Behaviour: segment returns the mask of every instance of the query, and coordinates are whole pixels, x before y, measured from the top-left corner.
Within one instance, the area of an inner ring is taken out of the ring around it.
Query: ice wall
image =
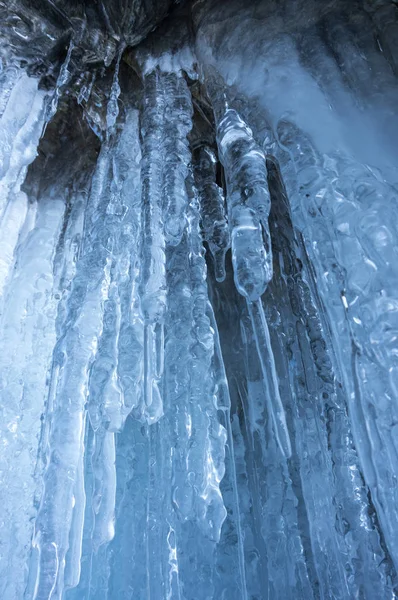
[[[24,599],[109,600],[129,598],[164,600],[394,599],[397,595],[398,540],[396,328],[397,298],[397,60],[393,37],[398,21],[395,6],[386,0],[346,2],[205,0],[181,5],[148,39],[131,48],[144,34],[134,30],[127,5],[101,6],[106,29],[96,61],[86,55],[94,37],[77,26],[82,14],[71,15],[76,26],[57,40],[60,24],[48,31],[58,50],[46,55],[50,70],[21,61],[21,50],[9,46],[0,76],[0,515],[0,596],[6,600]],[[22,31],[20,21],[10,40]]]

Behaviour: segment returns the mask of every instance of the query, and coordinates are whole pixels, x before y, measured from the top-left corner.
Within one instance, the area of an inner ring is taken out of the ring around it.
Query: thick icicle
[[[186,221],[187,195],[185,181],[187,176],[190,157],[187,136],[192,126],[192,106],[190,94],[187,84],[181,72],[163,73],[158,66],[152,71],[144,74],[144,105],[141,124],[143,143],[142,177],[142,272],[140,288],[142,308],[145,320],[145,360],[144,389],[147,417],[150,423],[157,421],[163,412],[159,383],[163,370],[164,340],[164,321],[166,309],[165,256],[166,245],[177,245],[181,240]]]
[[[231,402],[228,381],[226,374],[218,330],[213,308],[209,300],[207,306],[207,313],[213,333],[214,341],[214,351],[212,363],[212,367],[214,370],[216,389],[215,388],[216,407],[218,411],[222,411],[224,419],[220,418],[220,422],[224,427],[226,431],[226,445],[228,449],[230,464],[230,477],[232,485],[232,491],[234,514],[237,535],[239,574],[242,600],[247,600],[247,590],[246,573],[244,549],[244,535],[241,522],[242,518],[242,511],[240,503],[238,486],[236,462],[236,452],[231,422]]]
[[[139,167],[138,116],[136,111],[130,110],[126,117],[123,130],[117,142],[112,161],[111,182],[109,190],[111,198],[108,204],[106,222],[112,235],[108,240],[109,254],[112,260],[109,285],[104,305],[103,326],[94,362],[90,374],[88,409],[94,433],[94,449],[91,460],[94,479],[92,496],[93,516],[91,536],[93,553],[97,553],[100,547],[110,541],[114,534],[116,483],[115,448],[115,432],[121,429],[128,414],[135,409],[140,410],[143,354],[142,335],[142,320],[135,312],[139,252],[138,238],[140,213]]]
[[[168,402],[175,402],[179,406],[176,439],[177,449],[174,460],[175,485],[173,493],[174,504],[182,519],[195,519],[207,535],[215,541],[219,540],[221,527],[226,515],[219,487],[224,471],[224,460],[226,433],[217,418],[214,373],[212,369],[212,358],[214,351],[214,339],[207,311],[207,301],[206,269],[199,227],[198,199],[194,197],[190,204],[189,223],[186,238],[174,252],[173,261],[170,266],[174,274],[172,278],[179,294],[173,299],[172,314],[178,325],[168,343],[168,352],[173,352],[173,359],[180,363],[176,373],[174,369],[167,371]]]
[[[210,148],[206,147],[201,147],[196,151],[195,170],[195,182],[198,190],[201,208],[201,222],[204,238],[208,245],[213,258],[216,279],[220,282],[224,281],[225,277],[225,255],[230,246],[230,234],[226,215],[224,194],[222,189],[216,184],[216,159],[214,154]]]
[[[163,74],[166,100],[165,111],[165,152],[163,174],[163,216],[166,244],[177,245],[181,241],[186,221],[186,212],[188,201],[187,191],[185,182],[188,174],[188,168],[191,158],[187,137],[192,127],[192,105],[190,92],[182,72]]]
[[[7,205],[19,192],[27,172],[27,168],[37,155],[37,148],[45,120],[45,107],[46,93],[38,89],[38,81],[22,73],[15,83],[0,121],[0,223]]]
[[[144,391],[146,418],[151,422],[157,421],[163,414],[162,400],[158,386],[161,372],[157,367],[163,364],[162,356],[164,351],[161,341],[163,333],[166,304],[165,238],[162,211],[162,184],[164,153],[164,136],[165,124],[164,120],[165,102],[164,79],[159,70],[156,69],[144,77],[144,104],[141,125],[143,139],[142,160],[142,269],[140,285],[141,304],[145,322],[145,356]]]
[[[61,199],[49,195],[30,205],[26,225],[22,230],[16,252],[18,268],[12,273],[4,288],[4,300],[0,323],[0,348],[1,352],[0,373],[1,418],[0,441],[2,449],[0,461],[1,484],[0,493],[2,516],[0,540],[0,596],[6,600],[11,600],[22,597],[26,582],[26,569],[35,513],[34,501],[37,484],[35,476],[41,420],[47,393],[47,379],[52,349],[55,342],[55,321],[57,300],[53,292],[53,258],[62,221],[64,205]],[[14,517],[18,509],[18,518]]]
[[[264,154],[253,138],[252,132],[234,109],[227,109],[217,124],[217,138],[220,158],[226,171],[228,214],[231,233],[231,241],[235,280],[239,292],[251,301],[255,301],[260,298],[272,276],[272,257],[268,221],[270,205]]]
[[[264,154],[253,138],[251,131],[235,110],[227,109],[217,125],[217,136],[220,158],[226,171],[228,212],[231,234],[232,256],[236,287],[241,294],[246,297],[249,311],[257,343],[257,349],[268,389],[267,396],[275,428],[275,434],[282,450],[286,457],[291,456],[291,446],[282,402],[280,398],[277,378],[267,325],[260,299],[272,277],[272,259],[271,244],[268,221],[270,203]]]
[[[207,272],[200,233],[198,199],[195,194],[191,200],[188,231],[192,304],[193,327],[191,331],[192,342],[190,349],[191,364],[190,371],[190,394],[192,437],[186,459],[188,473],[196,473],[195,480],[188,475],[189,483],[198,489],[196,498],[197,506],[197,517],[210,538],[218,541],[220,537],[221,527],[226,517],[226,512],[220,490],[220,482],[224,475],[225,469],[224,461],[225,457],[226,431],[219,422],[217,416],[215,377],[211,361],[214,354],[214,337],[207,311],[208,295],[206,277]],[[211,389],[205,380],[210,379]]]

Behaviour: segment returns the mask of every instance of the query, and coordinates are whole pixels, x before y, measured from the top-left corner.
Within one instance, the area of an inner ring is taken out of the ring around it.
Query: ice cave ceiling
[[[398,593],[398,4],[387,0],[0,0],[0,600],[393,600]]]

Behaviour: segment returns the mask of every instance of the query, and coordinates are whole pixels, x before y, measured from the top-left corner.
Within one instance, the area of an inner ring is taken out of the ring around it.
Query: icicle
[[[207,314],[213,331],[214,341],[213,367],[214,369],[216,389],[215,393],[216,397],[216,408],[224,412],[224,425],[227,435],[227,444],[229,448],[229,453],[231,465],[231,471],[230,475],[232,482],[234,510],[238,541],[238,556],[242,594],[242,600],[247,600],[246,570],[245,566],[244,543],[244,536],[241,525],[242,511],[240,504],[239,497],[234,442],[231,421],[231,402],[227,377],[225,370],[217,324],[212,305],[209,300],[207,303]]]
[[[94,488],[92,498],[93,518],[91,526],[92,547],[89,560],[94,560],[92,553],[97,555],[100,548],[114,537],[115,506],[116,496],[115,432],[120,431],[128,414],[139,405],[143,358],[142,337],[142,320],[132,318],[136,310],[136,284],[138,276],[138,238],[140,211],[138,120],[136,111],[130,110],[127,114],[123,129],[111,152],[111,158],[108,162],[107,184],[101,192],[109,198],[101,225],[105,231],[102,243],[107,252],[107,258],[110,262],[109,279],[103,287],[104,293],[102,326],[90,374],[88,403],[87,407],[94,433],[94,450],[91,460],[94,477]],[[110,123],[114,134],[114,124]]]
[[[82,431],[81,448],[79,462],[77,469],[72,503],[73,505],[73,513],[70,531],[68,552],[66,556],[65,569],[65,589],[76,587],[80,581],[83,536],[84,516],[86,505],[86,499],[84,475],[84,441],[86,426],[85,422]]]
[[[22,74],[22,69],[15,65],[11,64],[0,70],[0,119],[2,117],[7,105],[9,98],[16,83],[18,79]]]
[[[120,63],[121,59],[125,46],[122,44],[119,49],[116,62],[109,100],[108,100],[106,121],[107,125],[107,134],[108,136],[114,133],[114,129],[119,112],[118,101],[121,91],[119,83],[119,75]]]
[[[272,259],[268,220],[270,205],[264,154],[254,141],[251,131],[235,111],[228,108],[217,126],[217,136],[220,158],[224,166],[227,182],[228,215],[231,232],[231,241],[235,280],[238,291],[252,301],[256,301],[263,293],[272,276]]]
[[[46,94],[38,89],[38,82],[22,74],[17,81],[11,93],[5,110],[0,123],[0,222],[8,204],[19,192],[26,175],[27,169],[36,156],[39,141],[43,128],[45,113],[45,102]]]
[[[226,431],[217,418],[217,410],[215,398],[215,375],[211,365],[214,352],[214,335],[208,315],[208,296],[206,278],[206,268],[199,226],[199,209],[197,197],[193,196],[188,215],[189,224],[186,236],[188,240],[176,249],[176,264],[170,267],[180,273],[181,281],[178,286],[177,306],[172,307],[179,315],[180,325],[178,329],[188,329],[178,345],[182,363],[180,374],[176,381],[178,387],[188,384],[186,397],[180,392],[177,400],[181,412],[175,468],[180,472],[181,481],[174,491],[174,503],[180,515],[186,519],[196,519],[203,532],[212,540],[218,541],[226,513],[220,490],[220,483],[225,471],[224,461],[225,455]],[[188,265],[184,267],[184,254],[188,254]],[[177,331],[174,335],[181,336],[181,332]]]
[[[121,429],[126,418],[132,409],[137,409],[142,399],[141,385],[143,374],[143,327],[138,296],[140,212],[140,189],[139,170],[140,152],[138,134],[138,112],[131,110],[127,113],[122,133],[117,143],[112,163],[112,181],[109,192],[111,196],[104,225],[108,224],[110,235],[107,245],[112,260],[111,279],[104,308],[104,322],[96,358],[91,371],[90,384],[89,410],[92,417],[92,425],[95,430],[101,426],[110,431],[117,431]]]
[[[92,459],[94,478],[94,488],[92,502],[92,506],[95,517],[95,523],[92,537],[93,549],[96,553],[99,547],[113,539],[114,535],[115,504],[116,488],[115,451],[115,434],[102,430],[95,433],[94,452]]]
[[[193,110],[189,88],[181,72],[175,73],[163,74],[165,90],[165,102],[165,153],[163,175],[163,216],[166,244],[177,245],[181,241],[185,225],[188,199],[185,181],[188,174],[188,168],[191,158],[187,137],[192,127],[192,114]]]
[[[61,66],[59,74],[57,79],[56,86],[51,99],[48,103],[46,111],[45,120],[45,124],[43,134],[47,125],[55,115],[57,111],[60,98],[62,93],[62,89],[68,82],[70,78],[69,66],[72,53],[74,47],[74,43],[72,39],[71,39],[65,60]]]
[[[142,262],[143,266],[140,286],[142,310],[145,318],[145,381],[144,388],[147,417],[151,423],[155,421],[162,415],[162,401],[159,389],[159,382],[162,376],[164,357],[163,339],[164,335],[164,320],[166,309],[165,254],[166,245],[177,245],[181,240],[186,220],[187,193],[185,184],[190,158],[187,136],[192,126],[192,107],[189,89],[182,73],[163,73],[157,66],[154,70],[144,75],[144,109],[142,119],[143,143],[142,178],[143,193],[142,202],[143,209],[142,216]]]
[[[247,304],[251,320],[259,358],[267,391],[267,399],[274,424],[277,441],[286,458],[291,457],[291,446],[289,434],[287,429],[286,418],[279,392],[279,387],[274,358],[270,340],[269,332],[261,300]]]
[[[0,322],[0,413],[1,417],[0,442],[2,449],[0,457],[0,470],[1,474],[0,499],[3,518],[0,542],[0,596],[8,600],[23,597],[26,580],[26,566],[30,552],[30,543],[33,531],[33,522],[36,511],[34,503],[37,482],[33,476],[36,466],[42,416],[47,394],[47,379],[52,350],[56,340],[55,321],[57,302],[53,295],[53,258],[63,218],[64,204],[61,199],[51,197],[42,197],[38,205],[30,204],[27,217],[17,244],[18,268],[11,273],[5,285]],[[18,469],[10,467],[18,456]],[[14,518],[17,506],[19,518]]]
[[[195,174],[195,181],[199,194],[201,209],[201,221],[204,239],[207,242],[214,261],[215,275],[217,281],[222,282],[225,278],[225,255],[230,246],[230,237],[225,208],[225,201],[223,191],[216,183],[216,159],[214,154],[210,148],[206,147],[201,147],[196,151]]]
[[[162,213],[162,182],[164,151],[164,121],[165,97],[163,77],[157,69],[144,77],[144,107],[141,124],[143,135],[142,176],[142,272],[140,284],[141,305],[145,321],[145,358],[144,391],[146,410],[146,418],[151,422],[157,421],[163,414],[162,402],[158,386],[159,379],[155,365],[164,363],[162,356],[164,349],[158,344],[154,343],[156,327],[162,329],[166,310],[165,234]]]
[[[398,236],[396,221],[396,190],[378,178],[374,172],[341,153],[330,157],[320,155],[314,148],[309,138],[293,123],[281,119],[278,125],[279,148],[277,155],[298,228],[302,231],[310,258],[313,263],[320,295],[327,300],[324,304],[330,324],[338,365],[347,391],[353,435],[366,482],[370,489],[387,545],[394,561],[398,566],[398,548],[394,532],[398,525],[398,511],[385,509],[397,505],[397,495],[390,483],[391,474],[396,472],[396,445],[393,432],[392,405],[397,408],[395,356],[392,339],[387,332],[395,331],[395,316],[397,308],[396,293],[398,278],[396,262],[390,258],[395,255]]]
[[[228,215],[231,229],[231,241],[235,283],[238,290],[246,298],[257,342],[257,349],[264,374],[264,378],[269,388],[268,395],[270,410],[275,427],[275,434],[282,451],[287,458],[291,456],[291,446],[283,406],[280,398],[278,384],[268,330],[260,298],[272,276],[272,264],[271,243],[268,222],[270,203],[264,154],[255,142],[249,128],[234,110],[228,108],[218,124],[217,137],[220,157],[225,169],[227,184]]]

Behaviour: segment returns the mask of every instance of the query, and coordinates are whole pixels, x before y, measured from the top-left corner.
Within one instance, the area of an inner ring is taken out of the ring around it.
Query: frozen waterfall
[[[12,0],[0,4],[0,599],[5,600],[390,600],[398,598],[398,10],[396,0],[120,0]]]

